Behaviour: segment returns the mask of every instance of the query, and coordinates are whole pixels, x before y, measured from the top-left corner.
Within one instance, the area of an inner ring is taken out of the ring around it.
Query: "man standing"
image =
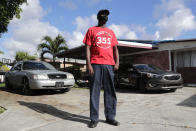
[[[104,111],[106,119],[106,123],[117,126],[121,124],[119,122],[115,120],[116,112],[116,107],[117,101],[115,89],[114,84],[114,71],[118,70],[119,66],[119,55],[117,47],[118,42],[114,32],[106,27],[106,23],[108,19],[109,11],[105,9],[106,10],[100,10],[97,15],[98,22],[98,26],[90,27],[87,32],[83,41],[83,42],[86,46],[86,50],[87,68],[89,72],[90,78],[90,117],[91,121],[89,125],[90,128],[93,128],[97,126],[99,118],[99,107],[100,91],[103,86],[104,92],[104,103],[105,111]]]

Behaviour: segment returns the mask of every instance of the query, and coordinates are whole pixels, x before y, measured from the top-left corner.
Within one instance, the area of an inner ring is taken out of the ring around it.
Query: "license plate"
[[[56,82],[55,85],[57,87],[63,87],[64,86],[64,82]]]

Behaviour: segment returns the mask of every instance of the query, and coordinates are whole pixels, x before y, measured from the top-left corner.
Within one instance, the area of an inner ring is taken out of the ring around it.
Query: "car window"
[[[16,63],[11,69],[11,71],[14,71],[14,69],[17,65]]]
[[[10,71],[14,71],[14,70],[13,66],[10,70]]]
[[[151,69],[159,71],[162,71],[162,69],[156,66],[152,65],[148,65]]]
[[[51,65],[47,63],[43,62],[24,62],[23,66],[23,70],[55,70],[55,68]]]
[[[140,71],[160,71],[163,69],[160,69],[160,68],[153,65],[136,65],[135,68]]]
[[[56,70],[56,68],[52,65],[48,63],[44,62],[43,63],[48,69],[52,70]]]
[[[14,69],[15,70],[21,70],[22,64],[18,64]]]
[[[12,71],[21,69],[22,65],[21,63],[17,63],[11,68],[11,72]]]

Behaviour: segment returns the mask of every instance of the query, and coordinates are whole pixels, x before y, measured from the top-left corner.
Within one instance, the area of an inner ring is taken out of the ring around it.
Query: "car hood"
[[[175,75],[173,74],[179,75],[181,73],[178,73],[170,71],[145,71],[142,73],[151,73],[161,75]]]
[[[25,72],[32,74],[71,74],[69,73],[56,70],[25,70]]]

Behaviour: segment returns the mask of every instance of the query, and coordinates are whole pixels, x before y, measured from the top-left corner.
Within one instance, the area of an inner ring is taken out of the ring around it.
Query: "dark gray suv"
[[[147,64],[134,64],[126,67],[122,68],[123,66],[121,64],[120,68],[116,76],[116,84],[118,85],[123,84],[132,86],[137,87],[140,91],[141,92],[145,92],[148,90],[161,90],[159,89],[166,90],[170,90],[175,93],[176,89],[184,87],[183,86],[183,80],[181,74],[179,73],[172,72],[163,70],[153,65]]]

